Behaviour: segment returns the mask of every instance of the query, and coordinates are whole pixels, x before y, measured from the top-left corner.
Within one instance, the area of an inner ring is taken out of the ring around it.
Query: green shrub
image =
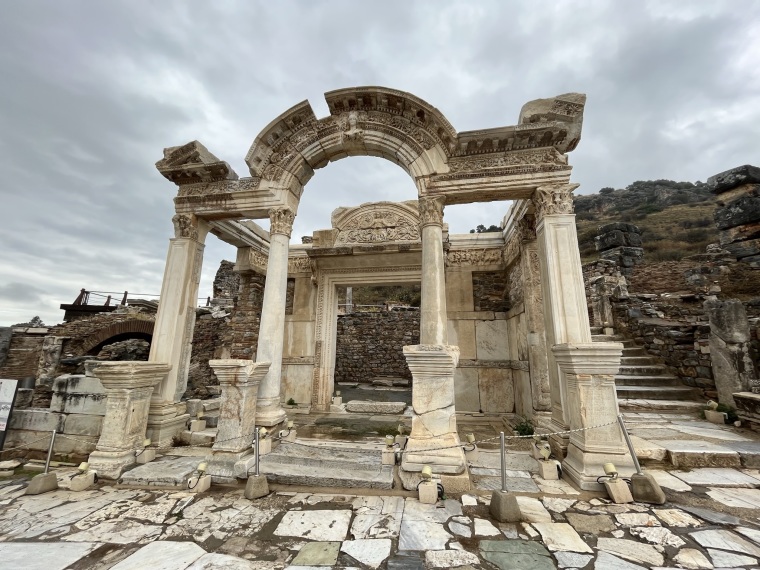
[[[514,426],[514,430],[516,431],[518,435],[522,436],[526,436],[533,435],[535,431],[534,427],[532,423],[529,419],[524,419],[519,423]]]
[[[295,401],[292,397],[287,400],[286,405],[292,406],[296,405],[296,403]]]

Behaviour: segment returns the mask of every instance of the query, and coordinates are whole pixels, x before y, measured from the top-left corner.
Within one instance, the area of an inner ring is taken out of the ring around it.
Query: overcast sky
[[[23,322],[38,314],[49,325],[63,319],[58,304],[72,302],[80,289],[159,293],[171,225],[175,188],[153,168],[165,148],[197,139],[243,176],[249,175],[243,159],[257,133],[287,108],[307,98],[319,118],[328,114],[323,92],[358,85],[380,85],[411,92],[440,109],[458,131],[515,124],[521,106],[529,100],[574,91],[588,94],[582,142],[569,158],[580,193],[592,193],[605,186],[622,187],[641,179],[705,180],[710,175],[744,163],[760,164],[760,2],[747,0],[722,2],[520,1],[305,1],[68,1],[0,1],[0,252],[0,326]],[[402,169],[379,158],[356,157],[320,169],[305,189],[292,240],[329,225],[333,208],[371,201],[416,199],[415,186]],[[465,233],[478,224],[499,223],[507,204],[447,207],[445,216],[453,233]],[[207,296],[220,259],[234,259],[234,249],[212,236],[208,239],[200,296]]]

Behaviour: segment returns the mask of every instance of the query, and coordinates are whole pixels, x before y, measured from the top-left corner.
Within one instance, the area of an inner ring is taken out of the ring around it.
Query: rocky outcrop
[[[644,251],[642,247],[641,233],[637,225],[621,222],[613,222],[599,227],[598,234],[594,239],[596,249],[599,253],[600,258],[616,262],[620,267],[621,273],[626,276],[631,276],[634,266],[643,259]]]
[[[760,269],[760,168],[748,164],[718,174],[708,179],[708,184],[717,196],[719,207],[713,216],[719,232],[721,247],[738,260],[749,264],[752,268]]]

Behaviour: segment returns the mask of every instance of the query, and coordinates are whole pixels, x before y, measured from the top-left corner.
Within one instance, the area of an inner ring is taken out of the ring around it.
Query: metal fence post
[[[54,447],[54,443],[56,438],[56,430],[52,430],[52,434],[47,455],[44,472],[46,475],[49,471],[49,467]]]
[[[500,442],[501,464],[501,488],[502,492],[507,492],[506,483],[506,461],[505,440],[505,436],[504,432],[500,432]]]

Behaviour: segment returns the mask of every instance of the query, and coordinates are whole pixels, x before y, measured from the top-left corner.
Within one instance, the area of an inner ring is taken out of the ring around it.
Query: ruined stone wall
[[[265,276],[252,272],[247,272],[240,275],[240,285],[234,309],[230,319],[230,358],[255,359],[255,353],[258,340],[258,335],[262,306],[265,281]]]
[[[20,380],[30,376],[36,377],[40,357],[45,336],[44,329],[31,329],[38,332],[30,332],[30,329],[13,329],[13,333],[9,343],[5,363],[0,369],[0,378],[16,379]]]
[[[12,327],[0,327],[0,368],[4,367],[8,354],[8,352],[12,335]]]
[[[208,363],[208,360],[229,358],[230,350],[231,323],[225,317],[215,318],[210,314],[204,314],[197,317],[195,325],[191,358],[188,375],[187,389],[184,396],[187,399],[197,398],[202,399],[210,396],[207,386],[218,386],[219,382]]]
[[[368,382],[374,377],[385,376],[412,379],[403,354],[403,346],[419,344],[420,316],[419,310],[398,308],[389,311],[354,313],[338,316],[336,348],[335,382]]]
[[[240,275],[234,271],[234,262],[223,260],[215,276],[213,284],[213,299],[227,299],[232,300],[237,295],[240,284]]]
[[[493,271],[491,272],[472,272],[472,278],[473,298],[475,311],[484,311],[505,312],[509,310],[511,306],[510,301],[510,292],[507,286],[507,277],[505,272],[501,271]],[[519,283],[521,279],[516,279],[510,282]],[[520,265],[516,263],[518,272]],[[516,296],[513,291],[512,296]],[[519,294],[521,297],[521,289]]]

